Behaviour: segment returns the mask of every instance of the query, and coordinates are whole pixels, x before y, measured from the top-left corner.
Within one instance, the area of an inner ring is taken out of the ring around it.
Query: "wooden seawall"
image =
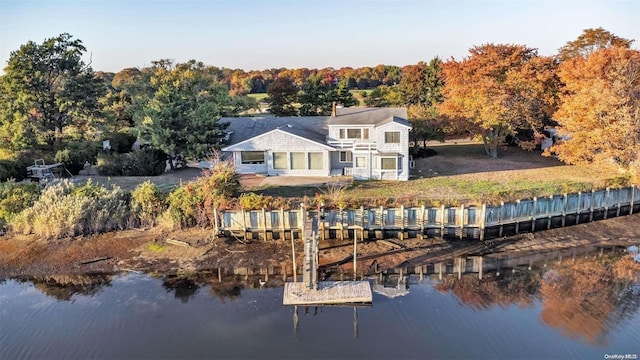
[[[452,239],[474,239],[481,240],[572,225],[640,212],[640,189],[633,187],[609,189],[521,200],[494,205],[444,207],[428,207],[370,208],[327,210],[323,219],[319,225],[319,237],[323,240],[327,238],[344,239],[348,238],[369,239],[420,237],[440,237]],[[316,215],[316,211],[304,211],[303,209],[279,210],[223,211],[216,213],[215,231],[238,237],[263,240],[301,238],[306,215]]]

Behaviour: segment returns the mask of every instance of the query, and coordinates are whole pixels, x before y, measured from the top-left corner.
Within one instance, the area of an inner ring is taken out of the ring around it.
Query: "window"
[[[265,160],[264,153],[263,151],[242,151],[241,154],[241,163],[244,164],[264,164]]]
[[[319,152],[312,152],[308,153],[308,168],[312,170],[319,170],[323,169],[323,153]]]
[[[400,132],[394,132],[385,132],[385,143],[400,143]]]
[[[363,139],[369,139],[369,129],[365,128],[364,130],[363,128]]]
[[[305,153],[303,152],[292,152],[290,153],[291,161],[291,169],[299,170],[300,169],[305,169]]]
[[[381,158],[381,169],[384,170],[396,170],[397,158]]]
[[[287,169],[288,167],[287,157],[287,153],[285,152],[274,152],[273,155],[273,168],[276,169]]]
[[[341,139],[345,139],[345,129],[339,129],[339,138]]]
[[[366,157],[364,156],[356,156],[355,161],[355,167],[358,168],[366,168]]]
[[[339,154],[339,161],[342,162],[351,162],[353,161],[352,157],[352,153],[347,151],[340,151]]]
[[[347,138],[350,139],[360,139],[361,137],[361,129],[347,129]]]

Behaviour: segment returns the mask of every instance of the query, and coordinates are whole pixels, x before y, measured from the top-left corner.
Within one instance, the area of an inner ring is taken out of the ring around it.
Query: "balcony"
[[[328,139],[327,144],[338,149],[343,150],[351,150],[368,151],[372,151],[377,149],[377,144],[374,142],[368,142],[352,140],[348,140],[342,139],[343,140],[338,140]]]

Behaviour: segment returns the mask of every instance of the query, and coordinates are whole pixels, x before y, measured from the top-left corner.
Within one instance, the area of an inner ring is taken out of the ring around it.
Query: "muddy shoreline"
[[[92,236],[46,241],[35,236],[16,235],[8,234],[0,237],[0,279],[23,276],[42,276],[54,274],[96,274],[129,271],[162,274],[192,273],[220,268],[263,268],[276,267],[291,270],[291,241],[254,241],[243,243],[230,239],[216,238],[210,229],[188,229],[168,232],[153,228],[122,231]],[[381,267],[386,269],[421,265],[456,256],[469,255],[482,255],[491,253],[548,251],[585,245],[602,246],[624,246],[640,244],[640,213],[580,225],[496,239],[483,243],[476,241],[446,241],[439,238],[394,240],[399,247],[388,242],[370,241],[358,244],[358,269],[365,269],[374,261]],[[353,252],[353,241],[328,240],[320,244],[320,265],[335,267]],[[302,241],[296,240],[296,258],[298,266],[302,263]],[[339,266],[345,269],[351,268],[352,263],[347,261]]]

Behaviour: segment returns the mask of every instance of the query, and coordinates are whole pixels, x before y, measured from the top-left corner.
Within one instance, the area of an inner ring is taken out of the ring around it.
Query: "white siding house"
[[[330,159],[329,152],[335,149],[326,145],[289,132],[284,128],[279,128],[222,149],[233,154],[233,160],[239,173],[262,173],[270,176],[279,175],[314,176],[330,176]]]
[[[375,179],[388,180],[408,180],[410,159],[409,152],[409,132],[412,126],[407,122],[406,108],[346,108],[337,110],[334,116],[264,118],[224,118],[220,121],[230,123],[227,132],[230,145],[222,148],[223,152],[231,155],[239,173],[261,173],[270,175],[324,176],[343,175],[353,176],[357,180]]]

